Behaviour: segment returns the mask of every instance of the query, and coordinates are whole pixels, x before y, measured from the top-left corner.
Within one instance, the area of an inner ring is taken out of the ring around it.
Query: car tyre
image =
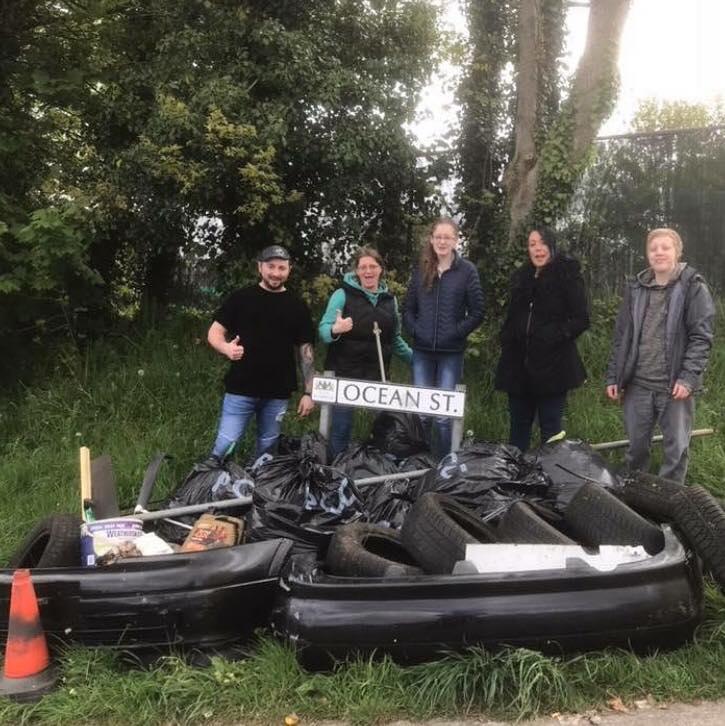
[[[586,546],[613,545],[642,545],[648,554],[655,555],[664,549],[665,540],[662,528],[648,521],[599,485],[588,482],[577,491],[566,510],[564,517],[570,531],[579,542]]]
[[[400,533],[393,529],[364,523],[354,523],[339,527],[332,538],[328,550],[325,562],[327,571],[334,575],[358,577],[396,577],[422,574],[421,568],[417,566],[413,557],[405,548],[402,542]]]
[[[19,547],[10,558],[8,567],[13,569],[26,568],[79,567],[81,562],[80,529],[82,522],[79,516],[68,514],[57,514],[45,518],[36,524]]]
[[[506,542],[518,544],[554,544],[575,545],[576,543],[545,520],[527,503],[522,501],[517,501],[512,504],[501,518],[497,528],[497,534],[502,542]]]
[[[433,574],[450,574],[456,562],[465,559],[465,549],[468,544],[498,541],[495,530],[484,522],[470,509],[460,504],[452,497],[431,492],[423,495],[414,503],[402,525],[402,540],[406,548],[420,564],[426,572]]]
[[[675,511],[674,522],[695,552],[702,560],[721,589],[725,591],[725,513],[719,503],[707,490],[700,486],[685,487],[676,497],[674,503]]]
[[[675,497],[684,490],[685,486],[677,482],[643,472],[635,472],[625,480],[620,497],[627,505],[639,513],[660,522],[672,521],[675,509]]]

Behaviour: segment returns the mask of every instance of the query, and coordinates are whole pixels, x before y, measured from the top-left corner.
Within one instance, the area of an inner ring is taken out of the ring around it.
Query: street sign
[[[312,399],[317,403],[383,410],[391,410],[443,417],[462,418],[464,414],[465,398],[465,391],[449,391],[440,389],[349,379],[317,376],[313,378]]]

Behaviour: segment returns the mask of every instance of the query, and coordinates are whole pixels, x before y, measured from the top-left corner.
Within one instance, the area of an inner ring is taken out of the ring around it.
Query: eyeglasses
[[[379,265],[375,264],[376,265],[370,265],[358,266],[356,269],[361,272],[375,271],[381,269]]]
[[[432,236],[432,239],[437,242],[448,241],[457,241],[457,237],[453,236],[449,236],[435,235],[436,236]]]

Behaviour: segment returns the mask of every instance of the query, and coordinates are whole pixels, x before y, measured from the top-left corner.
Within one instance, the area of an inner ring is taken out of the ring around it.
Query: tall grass
[[[527,649],[507,649],[492,653],[474,647],[462,654],[444,654],[435,662],[402,668],[387,658],[357,660],[341,663],[327,674],[304,672],[291,649],[267,638],[259,640],[242,660],[214,658],[207,669],[192,668],[179,658],[167,657],[149,669],[128,668],[114,654],[96,649],[73,649],[63,658],[63,686],[33,707],[0,702],[0,723],[131,723],[135,725],[170,723],[280,723],[286,714],[295,713],[307,720],[346,718],[355,723],[372,723],[404,717],[414,721],[443,716],[467,717],[484,713],[493,717],[518,719],[556,711],[579,711],[599,706],[616,697],[627,703],[642,699],[669,700],[715,699],[725,694],[725,634],[722,628],[705,629],[693,644],[672,652],[643,657],[624,651],[604,651],[565,658],[548,657]]]
[[[74,648],[63,657],[63,687],[34,706],[0,705],[2,723],[194,723],[228,721],[278,722],[290,711],[314,719],[344,717],[363,724],[403,716],[411,719],[479,713],[515,717],[601,705],[615,694],[626,701],[652,696],[658,699],[715,698],[725,696],[725,598],[711,586],[707,589],[707,620],[694,644],[670,653],[643,658],[621,651],[592,653],[563,660],[520,649],[490,653],[477,649],[406,669],[386,659],[355,661],[339,665],[332,674],[308,674],[298,665],[291,650],[263,637],[242,661],[215,659],[209,669],[193,669],[178,659],[165,659],[152,669],[130,669],[109,652]],[[4,394],[0,402],[0,508],[5,518],[0,533],[0,556],[6,557],[37,518],[56,511],[79,510],[78,447],[88,445],[93,455],[111,453],[122,504],[134,503],[146,464],[156,450],[164,450],[175,457],[163,473],[154,496],[162,499],[182,479],[194,461],[207,455],[216,429],[224,362],[205,346],[206,323],[192,317],[177,317],[127,336],[98,341],[84,352],[62,347],[48,357],[33,384]],[[603,374],[609,343],[609,326],[601,318],[579,342],[590,380],[570,397],[565,418],[568,435],[593,442],[624,438],[619,408],[603,396]],[[721,428],[725,410],[725,343],[720,336],[713,352],[705,393],[697,403],[696,427],[719,427],[717,435],[692,442],[690,479],[725,497],[725,437]],[[486,329],[478,357],[467,358],[465,377],[468,391],[466,425],[480,439],[505,440],[508,424],[504,395],[493,390],[493,372],[497,355],[495,330]],[[289,434],[317,427],[317,419],[299,421],[291,410],[284,427]],[[359,415],[355,432],[363,437],[370,417]],[[249,439],[238,454],[243,462],[252,447]],[[407,380],[407,370],[395,368],[395,380]],[[721,305],[719,331],[725,320]]]

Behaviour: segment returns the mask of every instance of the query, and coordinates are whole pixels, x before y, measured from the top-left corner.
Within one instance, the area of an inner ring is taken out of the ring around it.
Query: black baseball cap
[[[268,261],[274,259],[290,260],[291,258],[287,249],[279,245],[272,245],[263,249],[257,256],[257,261],[260,262]]]

